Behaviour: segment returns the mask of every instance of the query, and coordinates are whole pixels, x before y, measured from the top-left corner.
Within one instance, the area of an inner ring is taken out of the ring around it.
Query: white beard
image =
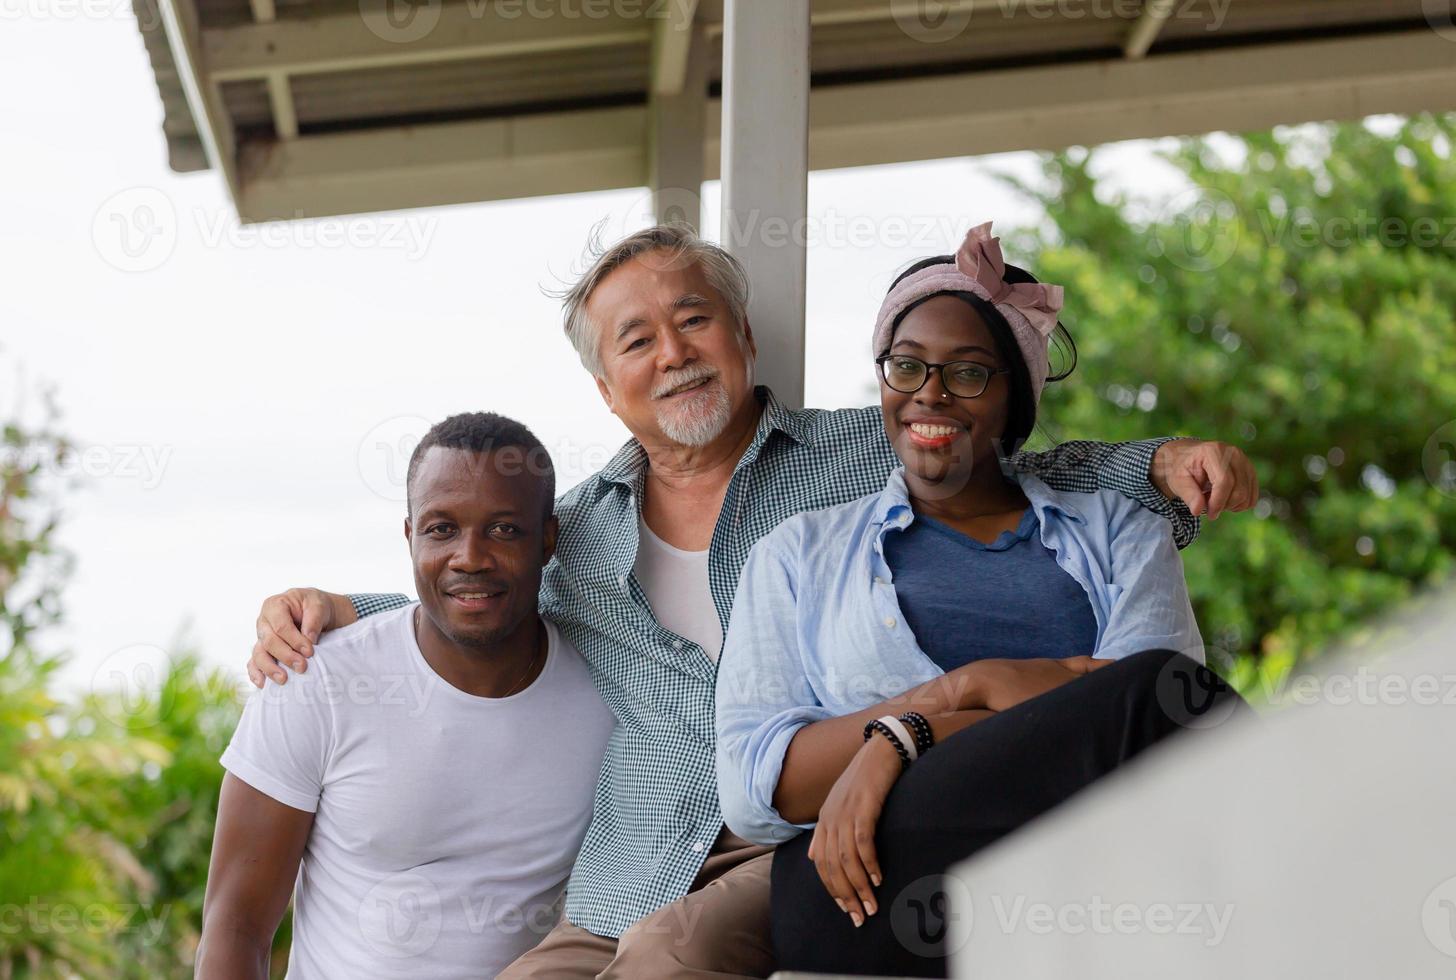
[[[686,403],[679,406],[658,405],[655,412],[657,422],[664,435],[673,442],[683,446],[700,447],[709,444],[724,432],[731,421],[732,409],[727,392],[716,379],[706,385]]]

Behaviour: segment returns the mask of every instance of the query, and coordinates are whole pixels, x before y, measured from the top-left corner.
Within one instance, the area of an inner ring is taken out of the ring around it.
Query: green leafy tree
[[[201,670],[193,655],[165,658],[151,683],[118,687],[101,683],[83,698],[61,698],[55,680],[66,658],[42,650],[36,641],[62,618],[61,594],[71,562],[54,544],[69,445],[55,429],[55,413],[47,404],[37,423],[8,422],[0,446],[0,980],[16,977],[152,978],[189,976],[200,932],[202,902],[222,771],[216,762],[239,717],[238,689],[222,672]],[[274,962],[282,967],[290,930],[285,926],[278,936]]]
[[[1450,575],[1456,535],[1456,213],[1456,117],[1424,116],[1386,132],[1353,122],[1243,135],[1234,145],[1191,139],[1167,157],[1185,173],[1192,188],[1150,219],[1138,220],[1138,202],[1109,192],[1094,176],[1095,155],[1077,151],[1045,157],[1043,184],[1018,186],[1046,206],[1047,224],[1018,236],[1012,253],[1026,255],[1041,279],[1064,284],[1081,365],[1067,384],[1049,386],[1043,413],[1054,438],[1124,439],[1179,431],[1237,444],[1254,459],[1264,491],[1256,512],[1206,523],[1202,539],[1183,556],[1205,641],[1230,658],[1235,681],[1255,698],[1273,689],[1293,664],[1419,588]]]
[[[53,543],[58,519],[54,508],[55,475],[71,448],[53,428],[54,412],[47,403],[42,420],[31,429],[13,421],[4,425],[0,459],[0,838],[0,867],[6,928],[0,931],[0,975],[66,976],[106,974],[122,965],[110,941],[112,912],[127,900],[126,874],[136,866],[126,860],[109,832],[111,811],[94,790],[134,772],[155,749],[148,743],[99,735],[75,724],[75,713],[52,694],[52,678],[62,661],[37,650],[34,637],[60,618],[59,592],[68,564]]]
[[[203,669],[194,655],[185,654],[165,662],[165,671],[149,685],[113,687],[101,686],[79,707],[88,730],[117,732],[156,747],[164,754],[160,761],[149,760],[105,787],[117,810],[131,817],[118,823],[117,837],[140,866],[132,895],[135,911],[118,941],[128,949],[138,977],[188,974],[200,939],[202,906],[223,771],[217,762],[239,718],[239,694],[236,684],[221,671]],[[285,926],[274,955],[282,963],[289,933]]]

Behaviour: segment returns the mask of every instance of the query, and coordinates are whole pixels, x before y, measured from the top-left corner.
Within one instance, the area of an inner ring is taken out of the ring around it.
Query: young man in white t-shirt
[[[532,946],[558,922],[564,886],[586,829],[604,748],[613,723],[578,653],[535,610],[541,574],[555,547],[554,478],[546,449],[520,424],[490,413],[455,416],[434,427],[416,449],[407,472],[409,511],[405,525],[420,602],[328,634],[308,672],[285,687],[270,684],[250,701],[222,761],[225,769],[206,897],[197,975],[205,978],[266,977],[273,935],[293,894],[294,924],[289,977],[489,978]]]

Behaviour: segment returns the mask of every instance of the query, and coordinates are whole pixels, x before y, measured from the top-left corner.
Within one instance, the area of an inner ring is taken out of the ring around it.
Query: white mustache
[[[658,399],[664,397],[676,389],[702,379],[715,379],[719,376],[716,370],[707,367],[699,369],[688,369],[671,376],[654,389],[652,397]]]

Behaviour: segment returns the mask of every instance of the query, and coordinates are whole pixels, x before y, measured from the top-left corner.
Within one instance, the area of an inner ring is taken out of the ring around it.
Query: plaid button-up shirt
[[[544,572],[539,608],[585,656],[601,694],[618,719],[602,764],[591,823],[568,885],[566,912],[571,922],[601,936],[618,937],[637,920],[686,894],[723,825],[715,776],[715,663],[702,648],[659,624],[633,575],[647,457],[639,442],[631,439],[600,472],[563,494],[555,504],[560,527],[555,555]],[[762,385],[755,391],[764,408],[754,439],[735,467],[710,543],[710,590],[725,634],[740,573],[751,546],[786,517],[880,492],[898,461],[885,437],[879,408],[789,410]],[[1153,453],[1165,439],[1116,445],[1071,442],[1044,453],[1017,454],[1010,465],[1035,474],[1057,490],[1117,489],[1171,520],[1180,548],[1197,536],[1198,523],[1182,505],[1168,501],[1151,485],[1148,474]],[[405,603],[405,596],[353,596],[360,617]]]

